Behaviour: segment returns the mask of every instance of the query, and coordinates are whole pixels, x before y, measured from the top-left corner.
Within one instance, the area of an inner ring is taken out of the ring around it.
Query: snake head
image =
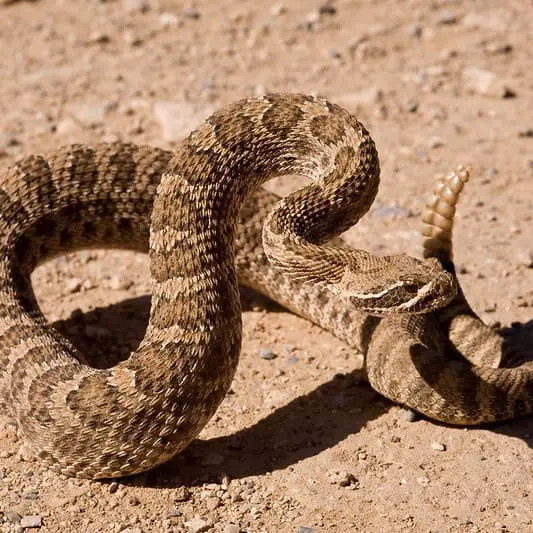
[[[340,282],[333,287],[334,292],[358,309],[376,316],[384,316],[403,313],[412,314],[420,314],[434,311],[448,304],[457,293],[458,287],[455,276],[444,270],[437,259],[432,258],[422,261],[403,254],[394,256],[378,257],[369,256],[363,261],[357,261],[357,269],[347,266]]]

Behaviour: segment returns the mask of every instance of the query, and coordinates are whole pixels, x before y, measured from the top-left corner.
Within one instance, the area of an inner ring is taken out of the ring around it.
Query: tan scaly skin
[[[369,208],[378,190],[379,164],[374,144],[364,127],[350,113],[320,98],[295,95],[272,95],[240,101],[215,113],[181,143],[172,155],[158,149],[122,144],[66,147],[44,157],[31,155],[8,170],[0,181],[0,398],[39,457],[65,474],[94,478],[117,477],[149,470],[173,457],[198,435],[225,396],[235,372],[241,345],[241,311],[236,274],[259,290],[267,286],[274,268],[250,252],[250,242],[242,244],[249,230],[260,243],[260,232],[247,222],[236,235],[237,221],[243,201],[264,182],[277,175],[298,174],[310,177],[313,183],[275,204],[263,228],[264,250],[282,281],[269,295],[292,304],[311,319],[317,309],[321,314],[329,298],[341,313],[322,321],[341,336],[356,332],[371,312],[384,316],[393,312],[420,313],[436,309],[450,301],[456,291],[455,281],[433,258],[423,262],[404,256],[375,257],[364,251],[322,245],[355,223]],[[83,356],[47,322],[37,305],[30,282],[31,271],[42,261],[67,251],[90,247],[116,247],[149,252],[153,290],[149,323],[144,339],[128,359],[109,369],[95,369],[83,363]],[[255,210],[264,205],[264,196],[257,192]],[[344,323],[353,315],[354,323]]]

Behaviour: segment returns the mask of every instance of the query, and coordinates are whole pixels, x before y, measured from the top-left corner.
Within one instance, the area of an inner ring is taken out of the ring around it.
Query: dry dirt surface
[[[170,148],[214,109],[242,97],[274,90],[321,94],[355,112],[375,137],[382,163],[382,183],[377,202],[362,222],[346,236],[349,242],[377,253],[420,253],[419,216],[435,176],[462,163],[472,168],[472,178],[459,210],[455,254],[466,293],[483,319],[519,334],[530,329],[533,317],[533,244],[531,236],[533,197],[533,4],[530,0],[484,1],[366,0],[255,2],[251,0],[199,0],[194,3],[160,0],[44,0],[32,2],[0,0],[0,165],[3,170],[19,157],[70,143],[124,140]],[[10,420],[0,420],[0,531],[13,532],[28,529],[45,532],[217,532],[226,533],[438,532],[533,531],[533,419],[480,428],[449,427],[416,417],[373,392],[361,378],[361,358],[329,334],[252,293],[244,292],[244,343],[240,367],[229,395],[201,435],[183,454],[155,471],[116,482],[91,482],[65,478],[32,461]],[[125,356],[142,337],[147,320],[150,287],[147,257],[125,252],[91,251],[60,258],[39,268],[33,277],[39,300],[49,319],[87,352]],[[286,193],[298,180],[281,178],[269,187]]]

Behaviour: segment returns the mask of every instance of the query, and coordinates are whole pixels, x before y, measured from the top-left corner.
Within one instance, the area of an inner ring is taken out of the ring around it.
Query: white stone
[[[196,516],[184,524],[191,533],[202,533],[209,530],[212,527],[209,523],[198,516]]]
[[[154,106],[154,114],[161,127],[164,140],[171,141],[175,141],[183,138],[189,133],[215,110],[212,106],[171,101],[157,101]]]
[[[465,89],[471,92],[486,96],[501,98],[505,96],[509,93],[509,89],[505,82],[497,76],[494,72],[478,68],[479,67],[465,67],[462,72],[462,77]]]

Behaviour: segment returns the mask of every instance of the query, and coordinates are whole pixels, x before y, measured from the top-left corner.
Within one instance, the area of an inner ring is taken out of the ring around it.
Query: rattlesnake
[[[384,394],[439,419],[467,423],[513,416],[520,401],[530,410],[531,385],[497,377],[488,393],[479,382],[464,378],[465,362],[449,384],[436,370],[429,373],[437,379],[429,387],[416,382],[403,360],[424,349],[439,370],[452,364],[443,356],[441,326],[451,323],[444,315],[398,315],[380,319],[370,315],[429,312],[447,304],[457,289],[454,276],[442,270],[435,258],[420,262],[405,256],[377,257],[345,247],[327,247],[322,244],[355,223],[369,209],[377,190],[380,169],[374,145],[364,127],[346,111],[320,98],[295,95],[273,95],[240,101],[214,114],[184,140],[172,154],[159,149],[123,144],[66,147],[44,157],[32,155],[11,167],[0,181],[0,394],[7,412],[17,420],[22,434],[42,459],[65,474],[94,478],[116,477],[148,470],[176,455],[199,433],[226,394],[234,374],[240,349],[241,322],[235,265],[240,280],[330,330],[356,348],[367,352],[370,383]],[[31,271],[41,262],[57,254],[88,247],[116,247],[149,252],[153,287],[150,321],[143,341],[127,360],[108,370],[94,369],[84,363],[84,357],[48,323],[39,310],[30,282]],[[256,190],[261,183],[279,174],[302,174],[315,180],[313,184],[276,203],[267,216],[263,231],[264,250],[260,248],[259,220],[275,200],[271,194]],[[470,395],[454,395],[465,384],[491,397],[505,395],[506,413],[492,412]],[[240,210],[243,201],[254,190],[256,195]],[[243,219],[236,234],[238,213]]]

